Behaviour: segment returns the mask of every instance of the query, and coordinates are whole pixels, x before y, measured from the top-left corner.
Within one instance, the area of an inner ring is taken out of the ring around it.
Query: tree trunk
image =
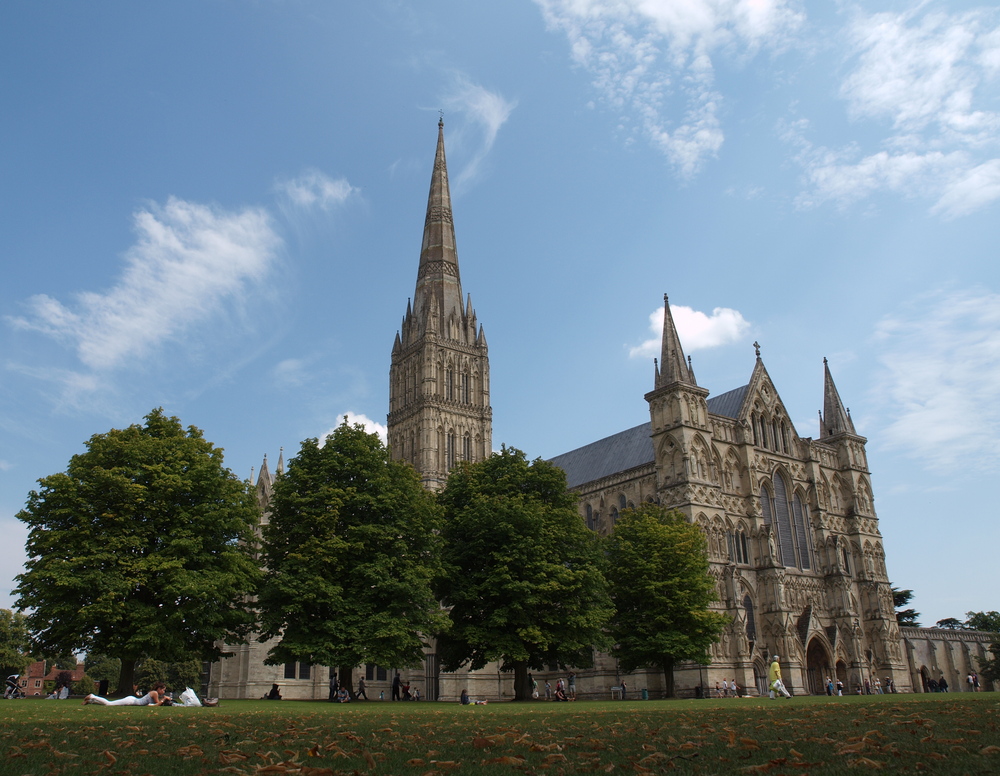
[[[133,694],[135,690],[135,667],[138,658],[131,656],[120,656],[120,670],[117,689],[112,693],[116,696],[125,696]]]
[[[353,667],[343,667],[339,667],[338,678],[341,687],[346,687],[352,702],[357,700],[357,698],[353,684]]]
[[[675,697],[674,677],[674,662],[672,658],[664,658],[663,663],[663,668],[665,683],[666,697],[671,698]]]
[[[531,687],[528,678],[528,666],[527,662],[514,662],[514,701],[525,701],[531,699]]]

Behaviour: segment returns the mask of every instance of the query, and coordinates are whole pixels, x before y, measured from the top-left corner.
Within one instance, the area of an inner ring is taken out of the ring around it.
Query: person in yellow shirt
[[[769,695],[770,699],[775,699],[777,691],[787,697],[791,697],[784,685],[782,680],[778,654],[774,655],[773,660],[770,666],[768,675]]]

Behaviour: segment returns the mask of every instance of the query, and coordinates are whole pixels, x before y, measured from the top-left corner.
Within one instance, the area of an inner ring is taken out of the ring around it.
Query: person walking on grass
[[[776,693],[780,693],[787,698],[791,698],[790,694],[785,687],[782,680],[778,654],[773,656],[768,675],[769,691],[769,699],[776,699]]]

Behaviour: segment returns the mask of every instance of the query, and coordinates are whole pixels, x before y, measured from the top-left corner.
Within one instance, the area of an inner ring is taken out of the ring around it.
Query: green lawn
[[[465,707],[453,704],[371,702],[340,705],[315,702],[224,701],[218,708],[85,707],[77,701],[0,701],[1,774],[301,774],[307,776],[342,774],[413,774],[545,772],[556,773],[696,773],[847,774],[879,769],[889,772],[924,770],[948,774],[1000,773],[1000,693],[799,698],[777,701],[743,699],[505,704]]]

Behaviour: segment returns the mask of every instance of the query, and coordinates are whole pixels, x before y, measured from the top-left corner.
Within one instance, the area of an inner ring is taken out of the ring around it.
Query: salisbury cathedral
[[[581,519],[595,532],[610,533],[621,510],[647,501],[678,510],[705,531],[718,608],[731,622],[713,648],[711,665],[679,665],[674,676],[676,694],[692,696],[726,680],[755,695],[764,691],[770,655],[779,654],[787,685],[795,694],[823,693],[826,676],[843,683],[845,693],[891,683],[899,692],[924,691],[928,681],[942,676],[957,690],[987,651],[990,638],[984,633],[898,627],[866,457],[866,439],[858,434],[838,392],[828,364],[823,360],[822,411],[817,438],[799,436],[758,353],[747,384],[713,396],[697,380],[665,301],[662,343],[647,401],[650,421],[554,458],[578,496]],[[485,332],[461,286],[442,126],[440,122],[415,290],[391,349],[388,443],[394,456],[412,463],[428,489],[440,490],[456,461],[480,461],[492,452],[489,361]],[[265,666],[268,643],[231,646],[234,655],[210,666],[208,693],[225,698],[259,698],[277,681],[286,698],[326,698],[330,669],[300,664]],[[420,670],[402,670],[403,678],[427,700],[454,700],[463,687],[478,698],[513,698],[513,679],[492,665],[480,671],[452,674],[439,671],[432,641]],[[625,678],[629,686],[661,698],[664,679],[656,672],[621,675],[613,657],[597,653],[592,669],[558,668],[534,674],[540,683],[575,670],[578,697],[606,698]],[[360,666],[371,698],[388,693],[395,666]],[[281,476],[281,458],[273,476],[265,460],[255,484],[265,520],[275,476]]]

